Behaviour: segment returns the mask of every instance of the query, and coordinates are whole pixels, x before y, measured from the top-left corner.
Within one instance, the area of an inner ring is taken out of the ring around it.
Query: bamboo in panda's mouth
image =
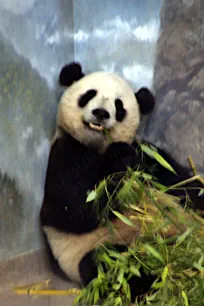
[[[89,125],[90,128],[94,130],[101,131],[105,130],[104,129],[104,127],[102,125],[98,124],[97,124],[90,122]]]

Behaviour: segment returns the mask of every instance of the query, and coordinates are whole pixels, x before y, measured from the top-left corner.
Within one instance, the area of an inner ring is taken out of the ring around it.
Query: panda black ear
[[[82,69],[80,64],[75,62],[73,62],[69,64],[64,66],[61,71],[60,73],[59,80],[60,85],[65,86],[69,86],[76,81],[77,81],[83,77],[85,75],[82,73]]]
[[[140,90],[136,93],[135,94],[137,101],[140,107],[141,114],[145,115],[151,113],[155,105],[155,98],[154,96],[148,88],[142,87],[144,88],[138,89]]]

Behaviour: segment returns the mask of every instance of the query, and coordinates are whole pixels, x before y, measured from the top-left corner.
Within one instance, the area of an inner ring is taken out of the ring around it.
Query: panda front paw
[[[117,143],[112,143],[107,149],[104,155],[105,164],[107,165],[112,173],[122,171],[126,171],[128,167],[133,168],[135,167],[136,163],[136,153],[134,148],[130,145],[126,143],[122,142],[115,142]]]
[[[131,155],[135,152],[133,147],[127,143],[125,142],[117,142],[110,144],[106,151],[106,153],[110,154],[114,154],[118,156]]]

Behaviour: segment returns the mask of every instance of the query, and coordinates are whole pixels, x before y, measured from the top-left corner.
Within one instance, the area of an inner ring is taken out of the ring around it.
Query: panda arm
[[[105,207],[106,209],[108,199],[119,186],[121,180],[125,174],[128,167],[133,168],[136,163],[136,155],[135,151],[129,144],[121,142],[116,142],[118,143],[113,143],[108,147],[106,151],[102,157],[101,163],[98,170],[98,175],[99,181],[110,176],[112,177],[107,181],[107,189],[109,196],[105,191],[100,199],[99,204],[99,209],[100,213]],[[117,200],[113,197],[112,208],[119,209]],[[111,220],[114,216],[109,211],[109,217]],[[115,174],[112,176],[110,175]],[[106,213],[107,215],[107,210]]]
[[[124,142],[115,142],[117,143],[112,143],[107,149],[103,156],[100,168],[100,172],[102,177],[108,176],[108,175],[120,172],[124,172],[126,171],[128,167],[133,168],[134,168],[137,162],[136,158],[136,153],[133,147],[128,144]]]
[[[52,147],[49,159],[45,184],[43,205],[41,212],[41,219],[43,224],[67,231],[74,232],[84,232],[92,230],[98,223],[97,213],[92,205],[87,205],[86,203],[87,192],[94,189],[95,184],[99,181],[96,172],[99,163],[100,165],[101,156],[78,142],[69,135],[64,135],[64,136],[56,140]]]

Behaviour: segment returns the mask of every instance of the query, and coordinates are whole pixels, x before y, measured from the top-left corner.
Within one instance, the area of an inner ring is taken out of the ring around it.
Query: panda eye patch
[[[122,100],[118,99],[115,100],[116,114],[116,120],[120,122],[122,122],[126,115],[126,110],[124,109]]]
[[[80,96],[79,101],[78,99],[78,103],[79,107],[83,108],[84,107],[87,105],[90,100],[96,96],[97,92],[96,90],[88,90],[87,92]]]

